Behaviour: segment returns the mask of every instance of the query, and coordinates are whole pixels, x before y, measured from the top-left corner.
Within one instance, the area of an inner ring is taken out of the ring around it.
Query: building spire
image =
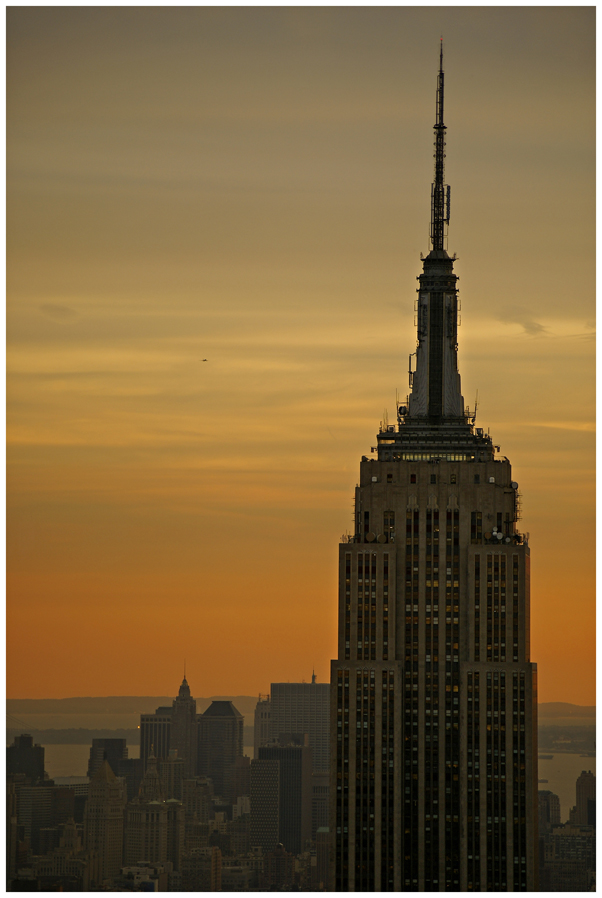
[[[443,60],[443,45],[441,37],[440,50],[440,66],[438,74],[436,98],[436,121],[434,126],[435,136],[435,179],[432,185],[431,204],[431,231],[430,235],[433,251],[444,251],[445,224],[449,223],[450,195],[450,188],[444,184],[445,134],[446,127],[444,121],[444,83]]]

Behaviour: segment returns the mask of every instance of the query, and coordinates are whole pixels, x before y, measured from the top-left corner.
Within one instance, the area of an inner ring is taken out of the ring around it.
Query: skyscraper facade
[[[331,827],[334,831],[332,889],[339,891],[526,891],[537,890],[536,666],[529,661],[529,550],[526,537],[517,530],[519,499],[510,464],[464,406],[457,363],[458,293],[454,262],[445,249],[451,192],[444,182],[444,75],[441,55],[436,97],[435,174],[431,200],[431,250],[423,261],[416,304],[417,344],[408,400],[398,406],[396,424],[382,423],[372,458],[362,457],[355,497],[355,532],[340,547],[338,657],[331,670]]]
[[[272,683],[269,729],[271,740],[277,739],[284,734],[307,734],[312,752],[313,769],[317,771],[328,770],[330,754],[330,688],[328,683],[317,683],[315,674],[312,675],[311,683]]]

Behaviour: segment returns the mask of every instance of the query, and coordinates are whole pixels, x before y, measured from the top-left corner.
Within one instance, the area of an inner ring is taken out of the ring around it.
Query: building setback
[[[331,889],[342,891],[537,891],[536,666],[529,661],[529,550],[526,537],[517,530],[519,498],[509,463],[464,406],[457,363],[458,291],[453,259],[444,248],[450,205],[449,189],[444,183],[445,126],[443,122],[444,79],[441,55],[438,77],[435,134],[435,172],[431,208],[431,250],[423,262],[416,305],[417,345],[409,399],[398,407],[396,424],[381,423],[374,458],[362,457],[355,499],[355,533],[340,546],[338,657],[331,669],[331,829],[334,833]]]

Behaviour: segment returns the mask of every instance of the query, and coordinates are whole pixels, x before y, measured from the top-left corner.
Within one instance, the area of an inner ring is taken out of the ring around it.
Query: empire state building
[[[536,665],[530,662],[529,551],[526,536],[518,531],[519,495],[510,464],[464,406],[457,363],[458,293],[454,262],[444,247],[450,210],[450,191],[444,182],[445,133],[443,56],[441,51],[436,93],[435,176],[431,199],[431,250],[423,261],[416,301],[417,340],[409,399],[398,407],[396,424],[381,424],[372,457],[362,456],[355,498],[355,533],[340,545],[339,580],[338,656],[331,666],[331,828],[333,832],[332,889],[341,891],[537,891],[537,804]]]

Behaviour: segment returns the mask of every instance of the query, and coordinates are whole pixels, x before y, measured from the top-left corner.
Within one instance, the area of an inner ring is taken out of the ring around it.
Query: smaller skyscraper
[[[315,674],[312,674],[311,683],[271,683],[271,690],[269,728],[270,740],[278,740],[282,734],[307,734],[312,751],[313,769],[317,772],[328,772],[330,768],[330,683],[317,683]]]
[[[125,828],[125,865],[139,864],[142,860],[152,863],[163,863],[167,861],[168,841],[168,812],[154,754],[151,753],[147,761],[147,768],[140,786],[139,796],[127,805]]]
[[[271,738],[270,724],[271,712],[271,707],[270,696],[259,694],[254,716],[254,757],[258,759],[258,750],[261,745],[268,744]]]
[[[541,839],[545,833],[551,831],[552,826],[560,824],[560,803],[558,795],[548,790],[540,790],[538,793],[538,801],[539,813],[538,817],[539,831],[539,838]]]
[[[27,733],[15,737],[13,744],[7,747],[6,752],[7,763],[6,770],[7,776],[14,774],[22,774],[32,783],[44,780],[44,760],[45,752],[44,747],[33,743],[33,737]]]
[[[196,700],[191,696],[189,686],[185,676],[171,707],[163,706],[157,708],[154,714],[141,714],[140,733],[140,756],[145,770],[151,750],[158,761],[166,760],[169,756],[170,749],[176,749],[178,756],[185,761],[185,777],[194,776],[197,771],[197,727]]]
[[[92,742],[89,758],[87,773],[88,778],[92,779],[94,775],[104,760],[107,760],[114,773],[118,775],[117,767],[119,761],[128,759],[128,751],[125,738],[95,738]]]
[[[106,759],[100,766],[90,781],[84,819],[84,840],[86,849],[99,852],[99,872],[100,882],[117,876],[122,866],[124,810],[126,803],[126,788],[124,783],[116,777]]]
[[[595,775],[590,771],[582,771],[576,782],[576,804],[570,813],[570,822],[583,825],[595,825],[596,780]]]
[[[311,750],[308,745],[296,744],[293,739],[283,740],[284,744],[259,747],[259,761],[270,760],[279,762],[279,841],[284,845],[285,849],[295,855],[300,854],[305,848],[311,837],[312,779],[312,763]],[[253,814],[253,802],[251,808]]]
[[[215,701],[211,703],[204,713],[198,716],[198,774],[212,778],[215,792],[227,802],[235,801],[234,788],[236,759],[243,756],[244,717],[234,706],[231,701]]]
[[[183,777],[187,778],[195,775],[197,770],[197,714],[196,701],[191,695],[189,686],[185,676],[172,706],[170,740],[170,749],[177,751],[177,756],[183,760]]]
[[[251,848],[260,847],[264,853],[273,850],[279,841],[280,823],[280,764],[278,759],[262,759],[256,758],[251,761],[250,790],[251,817],[250,822],[250,842]]]

